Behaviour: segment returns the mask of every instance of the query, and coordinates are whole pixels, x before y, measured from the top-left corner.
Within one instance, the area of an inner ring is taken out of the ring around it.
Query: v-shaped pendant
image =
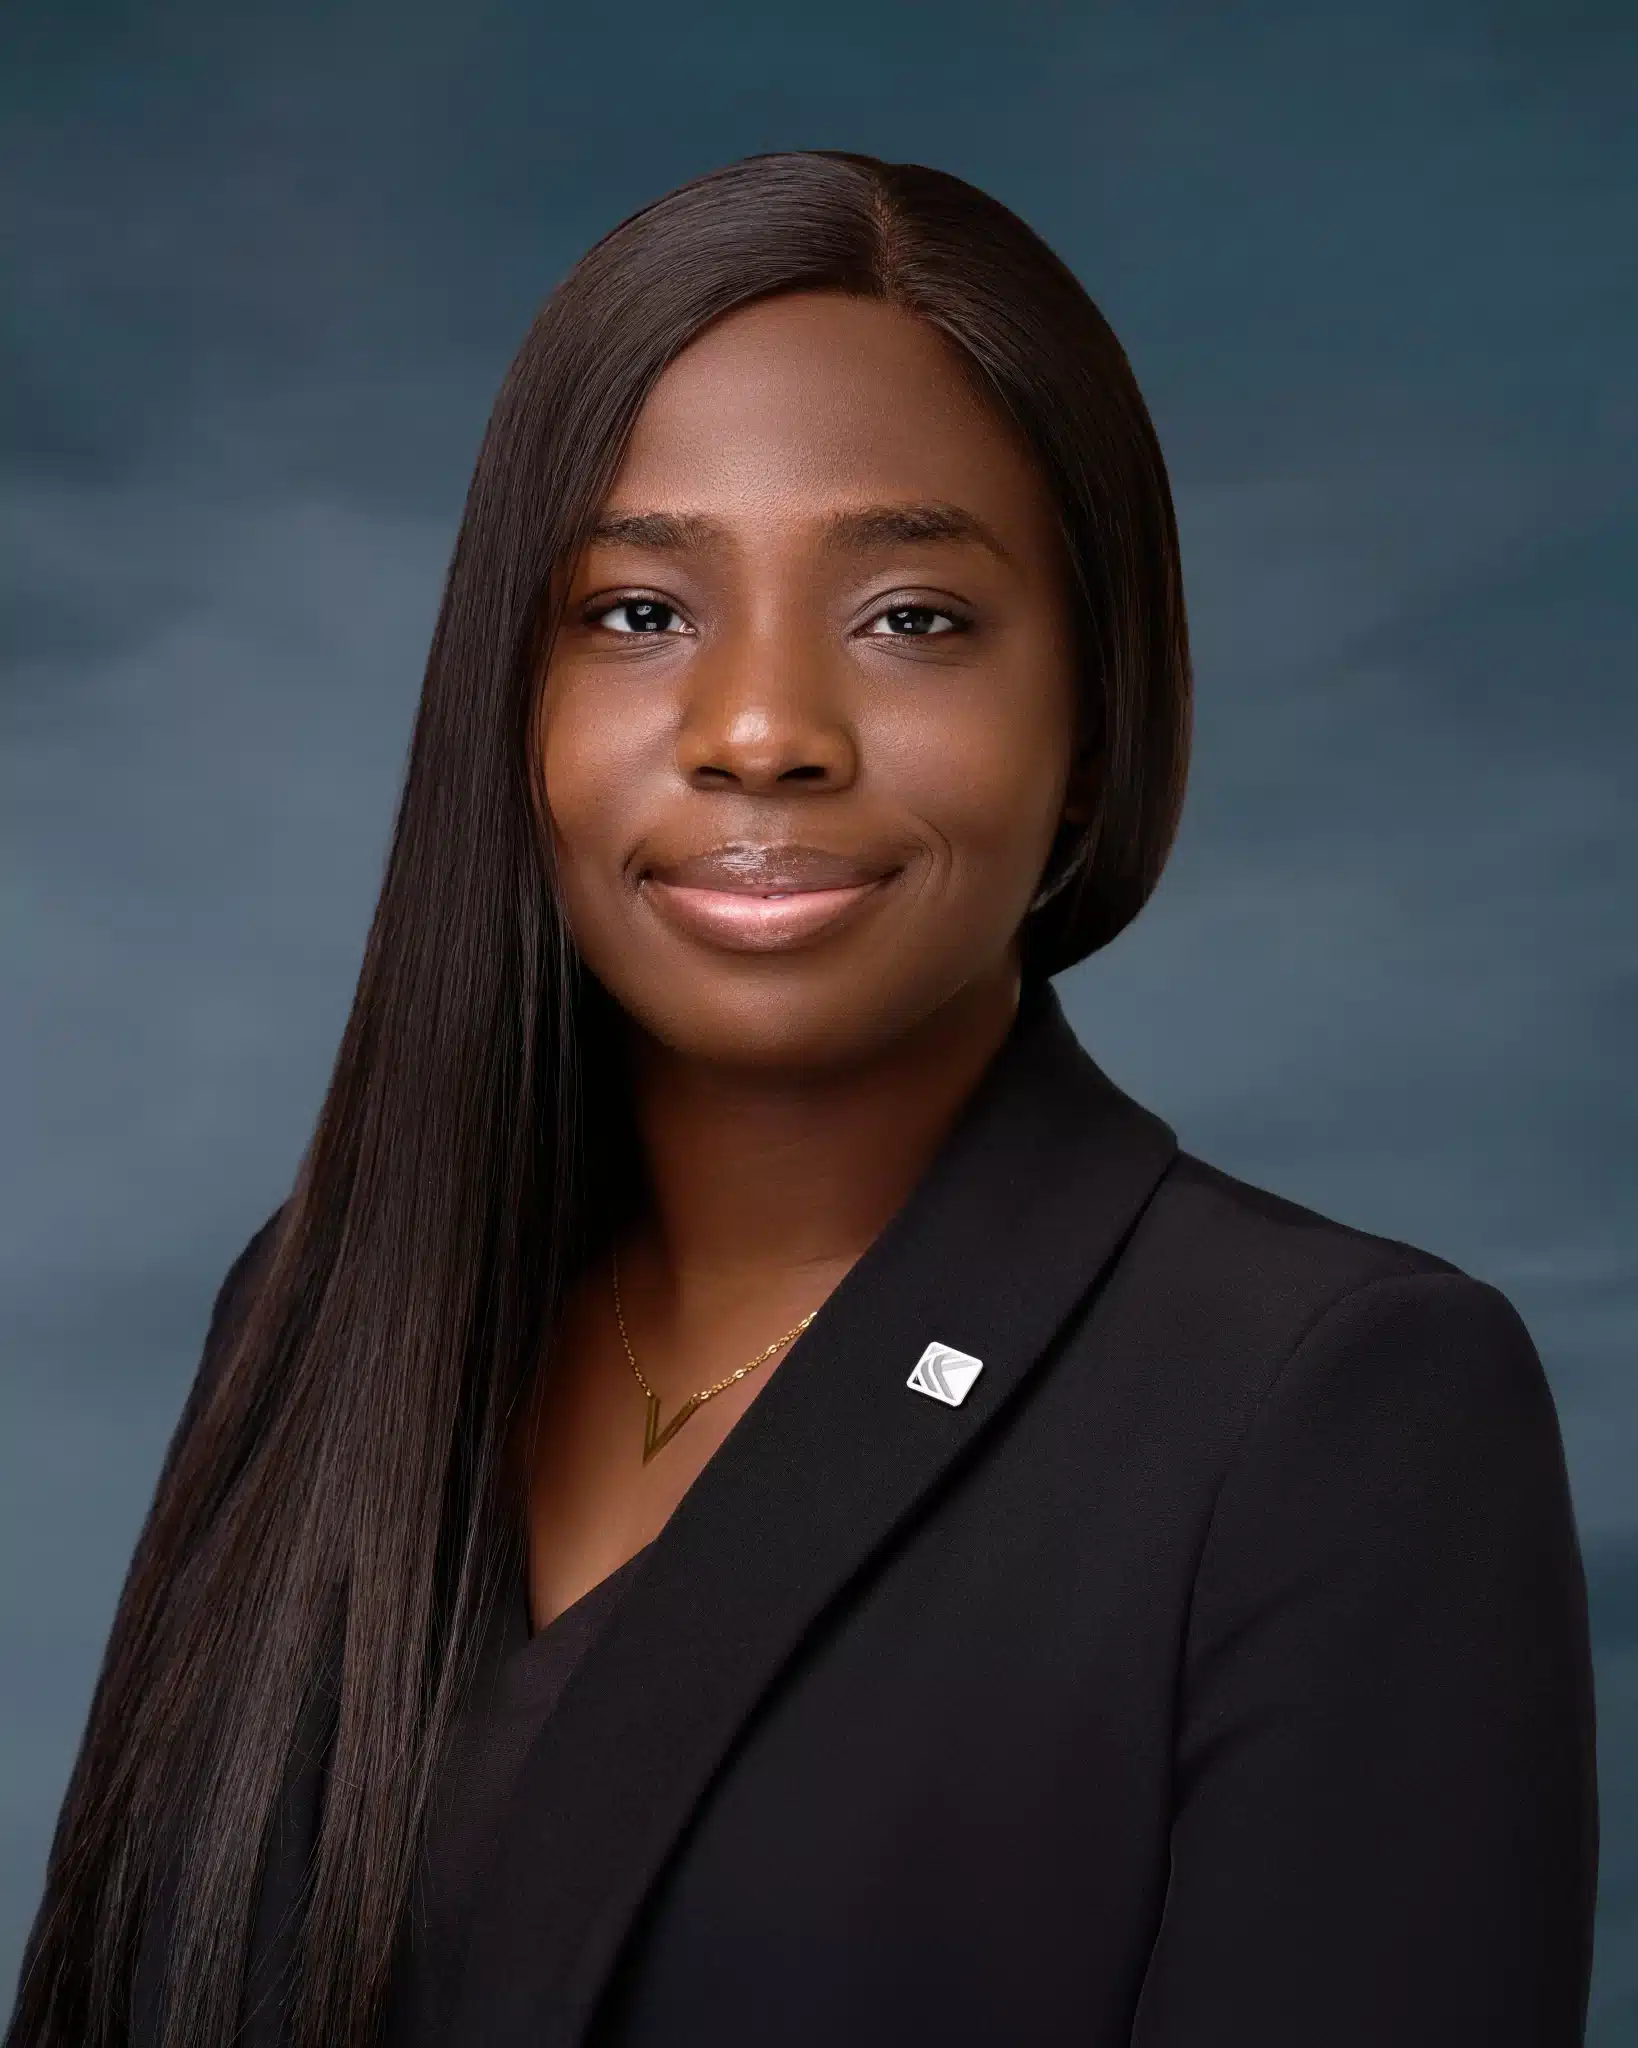
[[[658,1397],[649,1394],[647,1398],[643,1460],[645,1464],[666,1446],[702,1404],[699,1395],[691,1396],[663,1428],[659,1426],[661,1403]]]

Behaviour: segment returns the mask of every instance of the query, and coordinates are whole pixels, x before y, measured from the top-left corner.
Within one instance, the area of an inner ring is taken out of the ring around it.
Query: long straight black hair
[[[443,592],[382,889],[331,1082],[291,1195],[258,1248],[253,1286],[209,1346],[125,1585],[60,1823],[9,2039],[14,2048],[112,2048],[127,2032],[138,1961],[158,1938],[165,2048],[220,2048],[238,2026],[259,1874],[287,1763],[322,1694],[329,1769],[290,1997],[299,2048],[369,2041],[377,2030],[433,1765],[470,1663],[478,1615],[508,1535],[500,1476],[508,1426],[543,1354],[564,1289],[596,1228],[598,1171],[611,1143],[608,1089],[588,1079],[585,982],[555,898],[531,733],[559,568],[583,545],[645,398],[667,365],[719,315],[771,293],[826,289],[890,301],[932,324],[1035,453],[1054,497],[1076,582],[1084,737],[1098,764],[1096,817],[1055,849],[1021,939],[1028,974],[1050,975],[1105,944],[1135,916],[1155,884],[1177,828],[1188,754],[1190,678],[1176,531],[1162,455],[1122,347],[1071,272],[1016,215],[952,175],[833,151],[757,156],[689,183],[624,221],[575,266],[539,314],[504,380],[481,447]]]

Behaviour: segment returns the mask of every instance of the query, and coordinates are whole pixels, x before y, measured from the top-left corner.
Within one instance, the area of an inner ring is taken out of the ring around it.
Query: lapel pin
[[[927,1346],[906,1382],[910,1389],[953,1407],[961,1405],[984,1367],[980,1359],[936,1341]]]

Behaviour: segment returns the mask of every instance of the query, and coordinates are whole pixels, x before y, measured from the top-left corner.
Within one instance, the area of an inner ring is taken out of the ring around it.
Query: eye
[[[962,630],[962,623],[951,613],[931,606],[910,604],[892,606],[875,617],[868,629],[872,635],[892,637],[925,637]]]
[[[628,598],[588,614],[590,621],[621,635],[654,635],[688,630],[676,608],[660,600],[649,598]]]

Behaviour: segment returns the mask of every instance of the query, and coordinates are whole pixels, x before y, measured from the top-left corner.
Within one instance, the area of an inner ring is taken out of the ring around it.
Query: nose
[[[691,664],[689,691],[677,740],[678,770],[693,787],[759,795],[833,791],[847,787],[858,773],[857,742],[838,692],[829,685],[822,653],[793,654],[788,638],[777,647],[755,634],[715,647]]]

